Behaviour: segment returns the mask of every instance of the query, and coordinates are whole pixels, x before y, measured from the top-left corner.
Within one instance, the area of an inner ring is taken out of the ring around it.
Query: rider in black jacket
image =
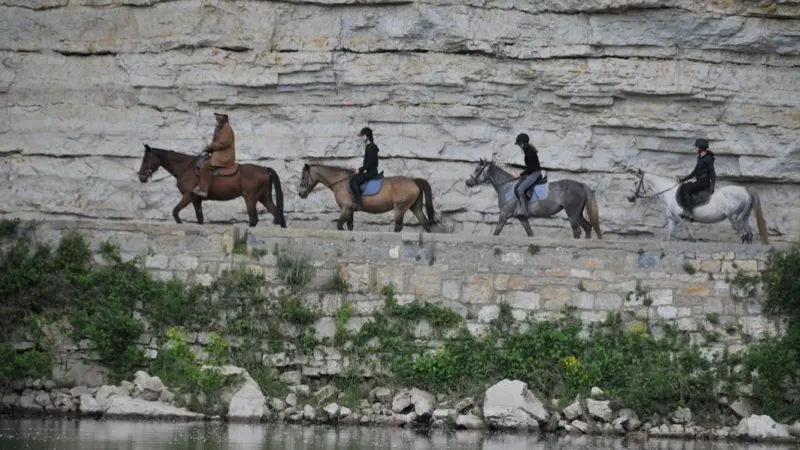
[[[527,206],[528,202],[525,196],[526,191],[536,184],[542,175],[542,168],[538,156],[538,150],[531,144],[528,134],[522,133],[516,137],[515,145],[519,146],[524,154],[525,169],[520,175],[521,181],[515,186],[515,194],[520,203],[520,212],[523,217],[527,216],[528,212]]]
[[[357,209],[363,209],[360,186],[363,183],[378,176],[378,168],[379,158],[378,156],[379,148],[374,142],[372,130],[367,127],[363,127],[359,134],[366,144],[362,166],[358,169],[358,173],[352,176],[349,181],[350,190],[353,194],[355,204]]]
[[[714,166],[715,156],[709,149],[709,142],[705,139],[697,139],[695,145],[698,154],[696,166],[690,174],[680,179],[681,184],[695,177],[695,181],[687,183],[681,191],[681,199],[686,211],[680,216],[693,221],[693,211],[694,207],[691,196],[696,193],[708,189],[712,189],[716,181],[716,175]]]

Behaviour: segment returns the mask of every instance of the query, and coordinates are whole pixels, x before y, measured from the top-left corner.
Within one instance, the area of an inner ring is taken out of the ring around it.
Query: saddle
[[[376,195],[381,189],[384,178],[384,172],[382,171],[374,177],[367,180],[358,186],[361,191],[361,197]],[[346,187],[348,193],[352,194],[349,182]]]
[[[690,196],[692,205],[684,205],[682,199],[683,193],[686,188],[686,184],[682,183],[676,193],[676,200],[679,206],[685,209],[690,206],[694,208],[707,204],[714,192],[715,188],[715,183],[711,184],[710,188],[699,191]]]
[[[236,175],[238,172],[240,165],[237,163],[232,166],[221,168],[216,168],[212,170],[212,177],[230,177]],[[208,160],[211,156],[205,152],[198,156],[195,167],[195,172],[198,176],[200,170]]]
[[[534,184],[524,192],[525,202],[530,201],[533,197],[534,191],[537,195],[537,199],[540,200],[544,199],[547,195],[547,189],[543,190],[542,187],[548,184],[548,179],[546,174],[543,170],[540,178],[534,182]],[[525,180],[526,179],[522,179],[517,182],[517,186]]]

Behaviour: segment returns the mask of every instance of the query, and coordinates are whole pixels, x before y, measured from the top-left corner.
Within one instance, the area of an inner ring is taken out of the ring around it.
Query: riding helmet
[[[370,142],[373,142],[373,134],[372,130],[368,127],[363,127],[365,128],[362,128],[359,134],[359,136],[366,136]]]
[[[521,145],[528,144],[530,141],[528,134],[522,133],[517,136],[516,140],[515,145]]]
[[[703,150],[708,150],[709,146],[708,140],[704,139],[697,139],[695,142],[695,147],[699,148]]]

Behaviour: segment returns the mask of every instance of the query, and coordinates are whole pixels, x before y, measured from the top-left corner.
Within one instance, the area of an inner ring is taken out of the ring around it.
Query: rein
[[[648,195],[641,194],[637,193],[639,192],[638,186],[634,195],[639,198],[645,199],[646,198],[651,198],[659,196],[664,193],[669,191],[682,183],[678,182],[668,188],[656,193]],[[644,188],[643,183],[643,176],[639,182],[639,187]],[[646,187],[645,190],[646,192]]]

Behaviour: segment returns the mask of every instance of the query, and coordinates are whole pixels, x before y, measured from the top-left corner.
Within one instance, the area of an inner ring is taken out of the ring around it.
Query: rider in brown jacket
[[[229,123],[228,115],[220,113],[214,113],[217,123],[214,132],[212,143],[203,150],[211,154],[210,158],[203,166],[200,171],[200,177],[199,185],[194,188],[192,192],[202,197],[207,197],[212,178],[212,173],[214,169],[229,167],[234,165],[236,157],[235,150],[235,135]]]

